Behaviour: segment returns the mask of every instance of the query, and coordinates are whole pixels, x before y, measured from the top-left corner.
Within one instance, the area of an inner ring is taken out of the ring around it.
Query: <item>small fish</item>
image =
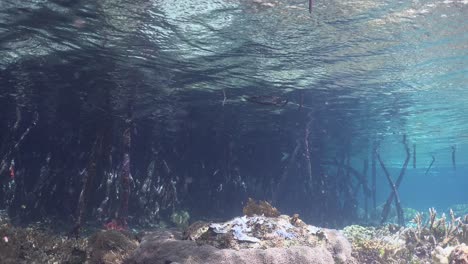
[[[290,154],[285,152],[282,152],[282,155],[281,162],[283,162],[289,158]]]

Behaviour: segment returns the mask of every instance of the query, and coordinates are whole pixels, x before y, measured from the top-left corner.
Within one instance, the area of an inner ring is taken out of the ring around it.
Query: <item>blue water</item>
[[[7,209],[12,217],[24,221],[54,217],[73,223],[80,217],[106,223],[116,215],[134,225],[149,225],[167,221],[173,213],[188,211],[193,219],[226,218],[241,214],[243,205],[248,197],[269,201],[288,214],[299,212],[304,219],[317,224],[332,226],[367,222],[357,216],[367,200],[369,214],[374,210],[371,196],[363,197],[359,178],[343,165],[363,174],[363,162],[368,160],[367,185],[371,187],[371,157],[375,145],[395,182],[405,157],[402,139],[405,135],[411,157],[399,191],[403,206],[423,211],[431,207],[444,211],[454,204],[467,204],[468,158],[468,6],[467,0],[379,1],[315,1],[312,14],[308,13],[308,1],[282,0],[99,1],[33,0],[24,1],[2,0],[0,6],[0,209]],[[381,206],[390,193],[387,180],[377,163],[376,203]],[[123,170],[126,154],[130,156],[130,175]],[[416,149],[417,169],[413,169],[413,145]],[[433,155],[436,161],[426,174]],[[129,132],[132,144],[125,143]],[[457,149],[452,159],[452,146]]]
[[[433,207],[442,212],[446,211],[453,206],[459,204],[466,204],[467,197],[466,188],[468,181],[467,177],[468,171],[466,167],[459,168],[455,171],[450,167],[434,168],[426,175],[426,168],[422,169],[409,169],[400,188],[400,194],[403,206],[426,212],[429,208]],[[384,203],[391,191],[386,180],[382,174],[380,174],[377,188],[383,191],[377,193],[379,194],[377,199],[380,203]],[[389,171],[395,178],[399,174],[399,170],[395,169]]]

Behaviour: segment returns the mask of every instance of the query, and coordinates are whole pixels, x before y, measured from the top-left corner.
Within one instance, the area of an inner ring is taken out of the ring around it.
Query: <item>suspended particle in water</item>
[[[85,20],[80,18],[77,18],[73,20],[73,23],[72,23],[74,27],[78,28],[82,28],[86,25],[86,21]]]

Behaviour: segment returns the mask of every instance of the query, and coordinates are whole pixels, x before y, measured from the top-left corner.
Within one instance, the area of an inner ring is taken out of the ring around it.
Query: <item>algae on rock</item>
[[[258,203],[254,200],[250,198],[249,198],[247,203],[244,207],[243,210],[243,214],[247,216],[255,216],[253,215],[261,216],[263,215],[267,217],[277,217],[281,214],[280,213],[276,208],[266,201],[259,201]]]

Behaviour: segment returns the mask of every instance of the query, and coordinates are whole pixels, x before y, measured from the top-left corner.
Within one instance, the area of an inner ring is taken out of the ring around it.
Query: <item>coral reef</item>
[[[327,264],[334,263],[333,255],[324,247],[317,247],[295,246],[288,248],[248,249],[242,249],[238,250],[232,249],[218,249],[209,245],[198,245],[193,241],[176,239],[177,235],[171,232],[163,231],[157,231],[145,236],[140,246],[124,264],[141,264],[145,263],[160,264],[174,263],[183,264],[217,264],[222,263],[229,264],[238,263],[261,264],[278,264],[301,263]]]
[[[437,246],[431,254],[432,256],[432,263],[437,264],[449,264],[449,257],[454,247],[450,247],[442,248],[441,246]]]
[[[315,227],[304,223],[297,214],[292,216],[282,215],[271,217],[265,215],[271,212],[278,212],[269,203],[257,203],[250,199],[243,212],[251,214],[220,223],[194,222],[181,236],[175,232],[155,232],[144,237],[141,246],[129,258],[127,264],[146,263],[234,263],[246,261],[250,263],[364,263],[385,264],[422,263],[451,264],[468,263],[468,247],[461,243],[466,242],[468,237],[468,217],[456,217],[452,210],[448,218],[443,214],[439,217],[434,209],[430,209],[427,216],[412,209],[405,209],[408,214],[414,214],[413,223],[406,228],[392,224],[378,227],[349,226],[340,231]],[[315,260],[309,254],[314,254]]]
[[[454,214],[459,216],[464,215],[468,215],[468,204],[456,204],[449,207],[453,210]]]
[[[410,226],[405,228],[391,224],[378,227],[348,226],[341,231],[308,225],[296,214],[292,216],[282,215],[271,217],[259,215],[237,217],[225,222],[210,222],[198,221],[193,223],[182,232],[182,228],[160,229],[137,235],[127,230],[100,230],[88,237],[72,239],[60,234],[48,232],[42,225],[32,225],[26,228],[15,227],[0,214],[0,247],[1,263],[72,263],[131,264],[147,263],[176,264],[247,263],[260,264],[315,263],[319,264],[332,263],[350,264],[359,263],[387,264],[420,263],[449,264],[468,264],[468,247],[466,243],[468,236],[468,216],[457,218],[452,210],[448,217],[443,213],[440,217],[434,209],[430,209],[428,214],[417,213]],[[177,215],[180,223],[188,222],[188,212],[180,211]]]
[[[205,264],[224,263],[283,264],[290,263],[356,263],[351,254],[352,248],[349,242],[339,230],[323,229],[307,225],[296,215],[292,217],[281,215],[277,217],[255,216],[238,217],[223,223],[215,223],[195,222],[181,235],[174,231],[158,231],[150,233],[144,237],[140,246],[125,263],[129,264],[146,263],[201,263]]]
[[[457,245],[464,241],[467,237],[468,225],[468,218],[464,216],[464,222],[460,217],[456,218],[452,210],[450,210],[450,219],[448,222],[444,213],[438,219],[436,210],[432,208],[429,211],[429,219],[424,224],[424,216],[420,213],[412,220],[416,227],[407,229],[404,234],[405,235],[408,247],[415,250],[418,254],[427,253],[428,249],[432,251],[435,247],[439,246],[443,248],[447,247],[449,245]]]
[[[434,263],[438,264],[463,263],[463,258],[468,257],[464,252],[468,252],[467,247],[462,244],[467,242],[468,234],[468,216],[463,217],[456,217],[454,212],[450,209],[449,218],[444,214],[438,217],[436,210],[431,208],[427,216],[421,213],[416,213],[412,221],[412,226],[407,228],[402,228],[391,224],[378,228],[371,227],[351,226],[346,227],[343,232],[353,244],[353,255],[360,263]]]
[[[351,241],[353,250],[352,254],[359,263],[379,263],[383,264],[392,263],[409,263],[411,259],[411,254],[405,245],[405,241],[401,237],[401,231],[394,232],[392,225],[378,228],[370,227],[364,227],[356,225],[352,225],[344,228],[343,232],[347,238]]]
[[[245,248],[257,248],[288,247],[294,245],[310,246],[314,248],[325,236],[324,231],[316,227],[304,225],[301,227],[295,226],[290,223],[294,222],[302,221],[296,217],[293,222],[293,218],[286,215],[281,215],[277,217],[254,216],[250,217],[246,216],[238,217],[223,223],[212,223],[206,231],[197,241],[200,244],[208,244],[218,248],[232,248],[236,249]]]
[[[131,234],[125,233],[119,231],[113,230],[106,231],[102,231],[98,232],[91,236],[88,243],[89,259],[90,263],[111,264],[122,264],[127,257],[129,253],[133,252],[137,247],[138,243]]]
[[[0,210],[0,263],[5,264],[55,263],[66,263],[73,264],[84,263],[86,258],[87,239],[68,239],[55,234],[38,223],[24,228],[13,226],[10,221],[5,212]]]
[[[196,221],[187,228],[185,230],[183,234],[183,239],[186,240],[198,240],[201,236],[207,232],[210,226],[210,224],[206,222],[202,221]]]
[[[269,203],[266,201],[259,201],[258,203],[254,200],[250,198],[249,198],[247,203],[243,209],[243,214],[247,216],[252,216],[256,215],[261,216],[263,215],[267,217],[276,217],[280,215],[280,212],[274,207]]]
[[[454,248],[449,257],[450,263],[451,264],[468,264],[468,246],[463,243],[464,244],[458,245],[458,246]]]
[[[61,263],[72,264],[79,264],[83,263],[92,264],[117,264],[122,263],[129,253],[136,249],[138,245],[138,241],[134,235],[128,232],[122,232],[114,230],[106,231],[99,231],[89,237],[84,236],[77,239],[68,237],[61,233],[56,232],[39,223],[25,227],[14,227],[0,210],[0,263],[5,264],[57,264]]]

